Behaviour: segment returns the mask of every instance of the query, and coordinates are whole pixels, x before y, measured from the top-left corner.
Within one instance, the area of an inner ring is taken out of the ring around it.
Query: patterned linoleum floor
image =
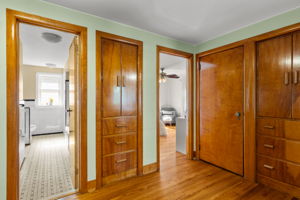
[[[55,196],[68,192],[73,191],[72,178],[71,180],[70,171],[69,152],[65,141],[64,134],[51,134],[53,135],[34,136],[33,141],[31,145],[26,147],[26,158],[21,169],[20,178],[20,200],[45,200],[53,198]]]

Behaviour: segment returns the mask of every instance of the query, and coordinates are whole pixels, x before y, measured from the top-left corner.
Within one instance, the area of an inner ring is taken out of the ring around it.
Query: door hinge
[[[79,173],[79,169],[77,167],[75,170],[75,174],[78,175]]]
[[[199,152],[201,148],[199,144],[198,148]]]
[[[199,61],[198,65],[198,69],[200,72],[201,68],[201,65]]]

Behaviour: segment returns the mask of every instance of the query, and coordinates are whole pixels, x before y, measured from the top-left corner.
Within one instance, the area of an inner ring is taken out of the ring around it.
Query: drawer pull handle
[[[274,126],[273,126],[268,125],[264,126],[264,128],[269,129],[274,129]]]
[[[127,127],[127,125],[123,125],[117,124],[116,127],[118,128]]]
[[[284,83],[285,85],[289,85],[289,72],[285,72],[284,75]]]
[[[274,169],[274,167],[269,165],[264,164],[264,168],[266,168],[272,170]]]
[[[128,142],[124,141],[117,141],[119,142],[114,142],[119,145],[120,144],[126,144]]]
[[[298,71],[294,71],[294,84],[297,84],[298,82]]]
[[[264,147],[267,148],[274,149],[274,145],[266,144],[264,144]]]
[[[117,160],[116,163],[120,163],[128,161],[126,160],[128,159],[123,159],[121,160]]]

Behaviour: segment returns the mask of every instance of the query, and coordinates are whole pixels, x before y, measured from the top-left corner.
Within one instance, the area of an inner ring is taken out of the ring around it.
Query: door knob
[[[241,113],[240,112],[236,112],[235,115],[236,116],[239,121],[240,119]]]

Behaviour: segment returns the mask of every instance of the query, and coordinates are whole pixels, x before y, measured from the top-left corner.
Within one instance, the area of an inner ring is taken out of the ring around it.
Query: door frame
[[[19,138],[18,134],[19,130],[19,52],[19,23],[24,23],[71,33],[78,35],[80,40],[79,52],[80,66],[78,70],[78,94],[76,97],[78,101],[77,109],[79,110],[80,115],[77,120],[79,140],[78,144],[79,156],[78,154],[79,162],[78,166],[79,174],[78,191],[82,193],[87,191],[87,28],[47,18],[14,10],[8,9],[6,11],[7,34],[6,36],[7,44],[7,55],[6,59],[7,63],[7,78],[6,83],[7,105],[7,182],[7,200],[19,200],[19,152]]]
[[[137,106],[137,175],[139,176],[143,175],[143,83],[143,42],[129,38],[100,31],[96,31],[96,188],[98,189],[103,186],[102,169],[102,136],[101,132],[102,126],[102,114],[101,110],[102,102],[102,98],[101,94],[102,90],[102,82],[101,78],[102,68],[101,39],[107,39],[129,44],[136,45],[138,49],[138,57],[137,82],[137,99],[138,97]]]
[[[156,57],[157,61],[156,66],[156,122],[157,156],[157,171],[161,170],[160,169],[160,109],[159,105],[160,97],[160,85],[159,81],[160,73],[160,53],[176,56],[184,58],[188,60],[187,73],[187,96],[188,102],[187,100],[188,114],[187,123],[188,129],[186,147],[187,152],[185,157],[190,160],[194,158],[194,147],[193,143],[194,139],[194,112],[193,107],[194,109],[194,54],[157,45],[156,52]]]

